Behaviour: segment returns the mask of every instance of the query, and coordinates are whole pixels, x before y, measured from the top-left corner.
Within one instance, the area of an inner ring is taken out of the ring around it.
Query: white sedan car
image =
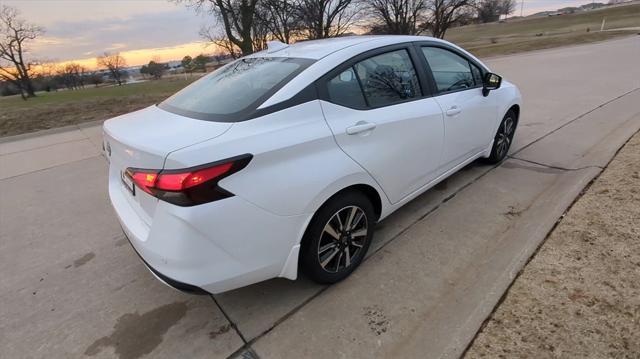
[[[218,293],[276,277],[297,279],[299,268],[315,281],[332,284],[348,276],[362,261],[373,238],[375,224],[440,181],[480,157],[496,164],[506,157],[519,118],[521,97],[517,88],[494,73],[468,52],[446,41],[419,36],[357,36],[293,44],[269,43],[269,49],[234,61],[199,80],[159,104],[104,122],[104,153],[110,161],[109,195],[125,234],[148,268],[163,282],[184,291]]]

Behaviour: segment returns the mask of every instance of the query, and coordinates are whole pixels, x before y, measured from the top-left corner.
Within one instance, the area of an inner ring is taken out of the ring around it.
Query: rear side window
[[[417,97],[422,95],[415,69],[408,53],[406,50],[398,50],[371,57],[358,63],[354,66],[362,87],[367,102],[369,106],[374,107],[389,105]]]
[[[258,106],[301,71],[313,62],[313,60],[293,58],[248,58],[238,60],[217,70],[188,86],[161,103],[159,107],[182,115],[199,119],[227,122],[234,122],[246,119],[245,115],[255,110]]]
[[[362,108],[367,106],[358,80],[352,66],[328,82],[327,87],[329,98],[333,103],[349,107]]]
[[[414,66],[407,51],[403,49],[374,56],[357,63],[330,80],[327,84],[328,97],[331,102],[348,107],[359,108],[387,106],[414,98],[420,97],[422,93]]]
[[[422,52],[426,59],[431,69],[436,85],[438,93],[462,90],[478,86],[482,84],[480,69],[465,58],[447,50],[435,47],[423,47]]]

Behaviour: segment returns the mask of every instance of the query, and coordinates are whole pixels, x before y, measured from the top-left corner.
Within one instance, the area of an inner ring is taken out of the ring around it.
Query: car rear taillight
[[[212,163],[191,168],[176,170],[155,170],[149,169],[127,168],[126,174],[133,182],[135,186],[161,200],[180,206],[191,206],[210,202],[233,196],[234,195],[218,186],[220,180],[246,167],[253,156],[249,154],[243,155]]]

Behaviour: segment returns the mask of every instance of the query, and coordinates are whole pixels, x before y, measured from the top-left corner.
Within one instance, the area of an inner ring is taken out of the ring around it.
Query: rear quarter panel
[[[210,162],[250,152],[254,157],[245,169],[221,181],[219,186],[276,215],[289,216],[314,213],[327,199],[340,190],[353,184],[369,184],[382,194],[374,180],[357,164],[339,149],[330,130],[325,122],[319,102],[315,100],[252,120],[236,123],[223,136],[171,153],[166,160],[165,168],[182,168]]]

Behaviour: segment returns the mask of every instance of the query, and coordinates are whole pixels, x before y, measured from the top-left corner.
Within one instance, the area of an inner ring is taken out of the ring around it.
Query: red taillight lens
[[[253,156],[247,154],[210,164],[182,170],[166,170],[160,171],[141,169],[128,168],[126,172],[140,189],[162,200],[182,206],[188,206],[209,202],[234,195],[217,186],[218,181],[246,167]]]
[[[229,171],[233,167],[233,162],[227,163],[191,172],[177,173],[172,173],[160,174],[155,184],[155,187],[161,190],[170,191],[181,191],[195,186],[223,175]]]
[[[156,181],[158,176],[157,172],[146,171],[144,170],[140,170],[128,168],[127,173],[131,178],[136,185],[147,193],[151,193],[150,189],[154,187]]]

